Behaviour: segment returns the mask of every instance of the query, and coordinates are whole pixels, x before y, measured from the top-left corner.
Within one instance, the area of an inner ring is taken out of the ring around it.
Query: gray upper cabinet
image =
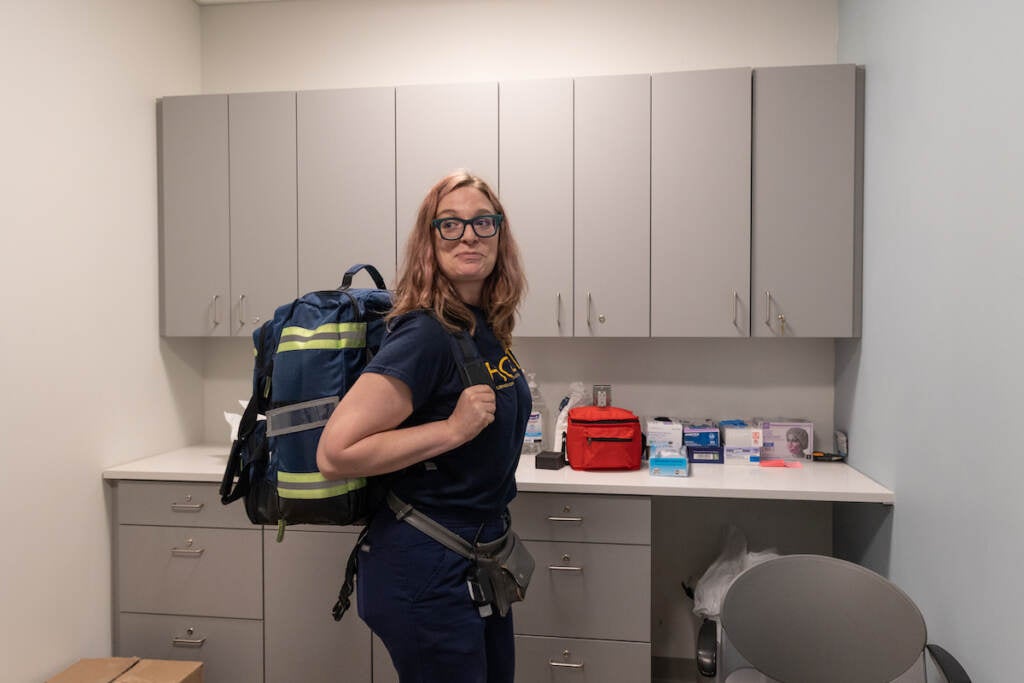
[[[296,96],[294,92],[229,95],[230,215],[231,254],[230,263],[232,305],[230,322],[232,334],[247,335],[272,316],[275,308],[294,299],[297,294],[296,199]]]
[[[297,96],[298,292],[337,288],[340,284],[344,271],[354,263],[369,263],[376,266],[390,287],[395,276],[395,97],[393,87],[299,92]]]
[[[521,308],[515,336],[532,337],[571,337],[573,332],[573,83],[571,79],[501,82],[499,101],[500,196],[520,248],[529,285],[527,298]]]
[[[228,97],[221,95],[166,97],[158,103],[160,127],[159,156],[161,218],[160,223],[162,306],[161,315],[161,333],[167,336],[225,336],[230,335],[228,317],[230,290],[229,272],[228,135]]]
[[[396,170],[398,263],[402,263],[404,246],[415,220],[419,206],[427,192],[439,179],[454,170],[463,168],[484,179],[494,188],[498,188],[498,99],[496,83],[406,86],[396,88]]]
[[[651,337],[732,337],[749,335],[751,98],[751,69],[731,69],[657,74],[652,77],[651,150]]]
[[[860,203],[862,184],[862,72],[854,65],[827,65],[755,69],[753,78],[754,86],[752,249],[752,332],[755,336],[846,337],[859,335],[860,299]]]
[[[650,142],[650,78],[647,74],[580,78],[575,80],[575,125],[574,157],[575,177],[574,298],[575,336],[646,337],[650,335]]]

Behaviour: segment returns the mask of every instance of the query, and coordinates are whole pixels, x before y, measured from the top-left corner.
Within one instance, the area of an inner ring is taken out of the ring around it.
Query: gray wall
[[[1020,581],[1024,510],[1019,491],[1024,472],[1019,433],[1024,375],[1020,362],[1022,321],[1024,180],[1020,31],[1024,10],[1017,2],[905,2],[852,0],[840,3],[839,60],[864,63],[867,73],[863,339],[837,346],[836,424],[850,428],[852,464],[896,491],[896,505],[888,518],[859,508],[841,510],[837,533],[846,554],[888,574],[923,608],[932,640],[953,649],[976,681],[1020,681],[1024,670],[1019,654],[1024,593]]]

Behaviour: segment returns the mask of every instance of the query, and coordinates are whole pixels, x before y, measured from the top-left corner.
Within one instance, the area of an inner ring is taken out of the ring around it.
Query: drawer
[[[203,661],[203,682],[208,683],[263,683],[263,637],[262,622],[250,620],[121,613],[118,617],[118,644],[115,656],[136,656],[146,658]]]
[[[242,530],[122,525],[118,529],[117,584],[119,588],[119,610],[124,611],[262,619],[262,574],[263,570],[261,532],[258,528]]]
[[[651,646],[647,643],[638,643],[526,636],[516,635],[515,640],[516,683],[651,683]]]
[[[173,482],[120,481],[117,486],[117,506],[118,522],[122,524],[138,524],[246,528],[254,528],[246,516],[243,499],[225,506],[221,503],[218,485],[213,483]]]
[[[514,605],[514,626],[516,634],[637,641],[650,641],[651,597],[651,550],[649,546],[530,541],[526,543],[537,563],[525,601]]]
[[[510,506],[514,528],[523,539],[620,543],[651,545],[651,505],[649,497],[611,495],[544,493],[519,493]]]

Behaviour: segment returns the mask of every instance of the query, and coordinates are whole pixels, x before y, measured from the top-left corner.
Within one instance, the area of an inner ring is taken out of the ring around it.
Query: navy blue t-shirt
[[[389,485],[398,497],[425,513],[440,520],[477,522],[492,518],[502,513],[516,494],[515,473],[532,404],[530,392],[523,372],[510,350],[503,347],[488,326],[482,311],[471,307],[476,319],[476,333],[473,338],[492,378],[496,396],[495,420],[469,442],[389,477]],[[451,415],[464,389],[450,335],[429,311],[416,311],[393,320],[378,352],[364,371],[388,375],[405,383],[411,389],[413,412],[399,427],[408,427],[445,419]]]

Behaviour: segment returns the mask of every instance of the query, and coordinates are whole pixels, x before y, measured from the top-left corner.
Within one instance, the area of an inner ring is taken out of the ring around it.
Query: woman
[[[796,427],[792,427],[787,430],[786,434],[787,448],[790,456],[802,458],[808,454],[809,436],[806,430]]]
[[[484,180],[458,171],[440,180],[424,198],[406,248],[404,269],[397,286],[387,334],[378,353],[344,397],[324,429],[316,455],[320,471],[330,479],[391,473],[387,485],[402,500],[473,543],[499,538],[507,530],[507,506],[516,493],[514,476],[531,405],[530,393],[522,371],[510,348],[514,319],[525,285],[517,247],[499,200]],[[511,614],[482,617],[470,597],[466,582],[470,562],[396,517],[387,506],[381,506],[371,522],[359,554],[358,613],[386,645],[402,682],[513,682],[514,660]],[[493,385],[463,386],[448,330],[468,330],[489,370]]]

